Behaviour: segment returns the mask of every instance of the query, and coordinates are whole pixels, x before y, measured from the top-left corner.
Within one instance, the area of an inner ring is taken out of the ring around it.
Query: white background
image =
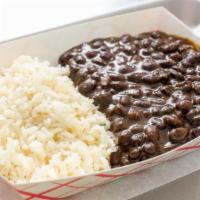
[[[71,22],[97,15],[110,12],[119,8],[126,7],[135,3],[141,2],[145,0],[0,0],[0,41],[39,31],[40,30],[44,30],[48,28],[65,24]]]
[[[64,24],[93,16],[109,12],[123,7],[127,7],[142,0],[0,0],[0,41],[6,40],[50,28],[55,26],[64,25]],[[168,185],[153,191],[133,200],[168,200],[166,199],[175,200],[200,200],[200,193],[198,189],[200,182],[200,172],[197,171],[193,174]],[[119,180],[120,183],[111,184],[98,189],[99,193],[103,193],[110,190],[112,192],[117,194],[120,200],[126,199],[119,195],[118,189],[122,188],[125,190],[124,184],[130,184],[134,181],[129,176],[127,179]],[[131,197],[134,192],[129,189],[127,196]],[[99,194],[91,191],[93,192],[86,192],[92,197],[93,194]],[[101,196],[89,199],[102,200]],[[110,199],[108,194],[104,196],[104,200]],[[84,198],[81,198],[81,193],[77,199],[84,199],[87,195],[83,195]],[[156,174],[158,174],[158,172],[151,170]],[[142,181],[137,181],[142,184]],[[182,169],[184,170],[184,165]],[[173,165],[171,167],[172,170]]]

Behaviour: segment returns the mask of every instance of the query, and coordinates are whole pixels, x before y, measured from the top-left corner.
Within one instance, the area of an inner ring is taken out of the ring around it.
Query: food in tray
[[[82,175],[99,171],[110,169],[108,158],[115,146],[114,139],[112,133],[108,130],[110,123],[103,114],[99,112],[90,99],[85,97],[78,92],[74,86],[72,81],[67,76],[68,72],[68,68],[55,67],[49,66],[47,62],[40,62],[27,56],[23,56],[15,60],[11,67],[0,67],[0,133],[0,173],[9,180],[15,183],[22,183],[53,179],[65,178],[71,176]]]
[[[70,70],[70,77],[73,81],[75,85],[82,94],[94,100],[94,104],[99,107],[99,110],[104,113],[111,123],[111,130],[118,139],[117,150],[112,153],[110,159],[110,163],[112,167],[120,166],[144,160],[166,152],[200,135],[200,48],[187,39],[157,31],[153,31],[133,36],[126,34],[120,37],[114,37],[95,39],[89,42],[85,42],[67,51],[60,56],[59,63],[63,66],[69,66]]]
[[[134,36],[127,34],[120,37],[112,37],[101,39],[95,39],[72,48],[61,55],[59,59],[60,66],[50,66],[47,61],[41,62],[28,56],[20,56],[10,67],[1,67],[0,72],[0,173],[13,183],[23,183],[64,178],[71,176],[83,175],[137,162],[159,155],[185,143],[200,135],[200,50],[198,46],[186,39],[156,31],[144,33]]]

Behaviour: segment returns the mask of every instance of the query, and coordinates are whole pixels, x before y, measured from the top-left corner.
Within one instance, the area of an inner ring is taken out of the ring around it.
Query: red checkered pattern
[[[200,149],[200,137],[194,140],[167,153],[148,160],[123,167],[110,170],[106,172],[100,173],[93,175],[89,175],[76,178],[71,178],[55,181],[44,182],[33,184],[27,184],[20,186],[16,186],[17,191],[21,194],[24,199],[29,200],[34,200],[38,199],[45,200],[51,200],[62,199],[69,196],[77,193],[94,187],[100,185],[113,181],[124,176],[132,174],[148,168],[163,162],[175,159],[191,151],[196,149]]]

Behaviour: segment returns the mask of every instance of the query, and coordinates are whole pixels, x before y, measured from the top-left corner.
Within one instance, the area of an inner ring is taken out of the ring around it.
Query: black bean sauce
[[[93,99],[101,112],[105,113],[107,117],[111,122],[111,131],[115,134],[118,139],[117,150],[111,154],[110,159],[111,166],[114,167],[136,162],[150,158],[170,150],[200,135],[200,50],[189,40],[170,35],[157,31],[140,34],[134,37],[128,34],[118,37],[113,37],[102,39],[96,39],[92,41],[75,47],[61,55],[59,62],[63,66],[68,65],[70,68],[70,76],[74,83],[82,94]]]

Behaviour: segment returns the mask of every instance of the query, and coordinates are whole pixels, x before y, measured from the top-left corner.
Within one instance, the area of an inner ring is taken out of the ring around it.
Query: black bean
[[[120,159],[120,160],[121,165],[126,165],[130,163],[128,156],[128,154],[127,153],[123,153]]]
[[[152,104],[155,105],[153,104],[158,105],[163,105],[165,102],[166,101],[162,98],[149,98],[150,105],[151,104]]]
[[[119,81],[115,81],[115,83],[113,80],[111,83],[110,81],[110,86],[116,90],[118,91],[122,90],[127,89],[128,85],[126,82]]]
[[[124,119],[122,118],[116,118],[112,121],[111,125],[111,129],[113,132],[117,132],[123,130],[125,128],[126,128]]]
[[[118,144],[120,145],[124,145],[125,146],[129,144],[131,135],[131,132],[127,130],[125,130],[121,132],[118,136]]]
[[[127,43],[132,41],[132,36],[128,34],[125,34],[121,36],[121,40],[123,43]]]
[[[128,154],[131,159],[137,159],[139,157],[140,153],[139,149],[136,147],[132,147],[128,149],[130,150],[129,151]]]
[[[149,118],[151,116],[151,112],[147,110],[144,110],[142,114],[144,118]]]
[[[150,56],[150,55],[153,50],[149,48],[150,49],[141,49],[139,54],[141,55],[139,56],[145,57]]]
[[[200,79],[200,76],[198,75],[186,75],[185,78],[186,81],[193,81],[191,82],[198,81],[199,83]]]
[[[142,132],[144,129],[145,128],[141,125],[133,124],[135,125],[130,126],[129,129],[131,132],[133,134]]]
[[[162,119],[157,117],[153,117],[153,119],[152,117],[150,121],[151,123],[151,124],[156,126],[157,127],[161,129],[165,128],[165,124],[163,120]]]
[[[195,126],[199,126],[200,124],[200,115],[197,115],[193,117],[192,121],[192,125]]]
[[[165,59],[163,60],[159,60],[158,63],[160,65],[163,67],[170,67],[176,64],[173,60],[169,59]]]
[[[125,76],[123,74],[113,73],[109,73],[109,76],[111,80],[116,81],[125,81]]]
[[[167,44],[163,46],[162,46],[161,50],[165,53],[171,53],[177,51],[179,47],[179,43],[177,42],[173,42],[168,44]]]
[[[172,126],[180,126],[184,123],[180,120],[182,119],[179,119],[176,115],[172,114],[173,115],[165,115],[163,118],[164,121],[167,125]]]
[[[158,115],[162,112],[160,112],[160,107],[152,107],[151,106],[150,111],[152,114],[153,115]]]
[[[100,49],[101,52],[108,52],[109,50],[110,49],[106,46],[101,46]]]
[[[140,98],[143,94],[142,90],[135,88],[131,89],[130,88],[129,93],[130,95],[135,98]]]
[[[101,90],[103,91],[101,91],[94,96],[95,101],[96,99],[95,104],[98,105],[99,105],[99,104],[105,107],[109,105],[111,103],[112,99],[112,93],[109,91]]]
[[[190,75],[195,75],[196,73],[195,69],[187,68],[186,73]]]
[[[74,58],[77,64],[85,64],[86,63],[86,59],[81,55],[76,55],[78,56],[74,56],[76,57]]]
[[[106,115],[109,117],[113,115],[115,111],[115,105],[114,104],[110,104],[106,111]]]
[[[138,40],[134,40],[133,42],[134,46],[139,47],[141,46],[141,42]]]
[[[193,104],[196,104],[194,105],[199,104],[200,104],[200,97],[196,96],[194,96],[193,99]]]
[[[134,72],[132,73],[127,75],[127,77],[129,81],[133,81],[138,83],[143,82],[143,77],[148,73],[144,72]]]
[[[191,121],[194,117],[196,115],[200,114],[200,107],[198,107],[191,109],[187,114],[187,116],[186,114],[187,119]]]
[[[75,63],[71,64],[70,65],[70,75],[74,74],[72,73],[77,73],[78,72],[80,68],[78,64],[73,64]]]
[[[149,140],[153,142],[159,140],[160,135],[159,130],[156,126],[151,125],[147,125],[149,126],[146,126],[144,131],[147,136]]]
[[[92,61],[94,64],[102,66],[106,66],[107,62],[101,58],[97,57],[95,57]]]
[[[109,77],[101,76],[100,78],[100,82],[102,86],[108,86],[111,82],[110,78]]]
[[[144,96],[148,96],[146,97],[152,96],[152,95],[155,90],[148,88],[143,88],[143,92]]]
[[[169,114],[173,112],[174,110],[174,106],[170,104],[168,104],[164,106],[163,107],[161,110],[162,113],[165,114]]]
[[[184,76],[179,72],[173,69],[169,69],[170,73],[170,75],[174,78],[178,80],[184,80]]]
[[[156,151],[156,147],[154,143],[150,142],[149,143],[145,143],[143,146],[144,150],[147,154],[154,154]]]
[[[151,84],[155,83],[160,82],[165,82],[169,80],[169,74],[168,72],[161,69],[157,69],[153,71],[143,77],[143,81],[149,83],[153,83]]]
[[[79,91],[83,94],[87,94],[95,89],[96,83],[96,81],[91,79],[89,79],[81,83],[78,87]]]
[[[200,136],[200,127],[195,128],[191,129],[191,134],[193,137],[197,137]]]
[[[109,61],[113,59],[113,54],[109,52],[101,52],[100,55],[101,58],[106,61]]]
[[[135,54],[136,50],[135,52],[135,48],[134,50],[133,47],[130,45],[126,45],[123,47],[123,51],[126,55],[130,56],[134,54]]]
[[[92,74],[98,70],[97,68],[98,67],[92,64],[88,64],[87,68],[87,72],[88,74]]]
[[[122,155],[122,152],[118,150],[119,151],[113,152],[111,153],[110,157],[110,161],[111,165],[118,165],[120,163],[120,159]]]
[[[91,76],[92,79],[98,81],[102,80],[101,79],[101,77],[99,73],[98,72],[94,72]]]
[[[182,100],[177,103],[177,108],[178,108],[184,111],[189,111],[192,107],[193,106],[192,101],[188,100]]]
[[[154,49],[160,51],[161,50],[162,42],[163,44],[162,39],[158,39],[153,42],[152,43],[152,47],[156,48]]]
[[[175,53],[172,53],[168,56],[175,61],[177,61],[177,62],[181,60],[182,59],[182,55],[178,52],[173,52]]]
[[[154,31],[152,32],[151,33],[151,37],[155,39],[156,39],[161,37],[161,33],[158,31]]]
[[[169,138],[171,141],[177,143],[175,142],[179,143],[177,142],[183,142],[187,136],[188,134],[188,129],[183,127],[178,127],[180,128],[173,129],[173,130],[169,132]]]
[[[155,61],[151,59],[146,59],[146,61],[145,59],[141,65],[142,68],[149,71],[153,70],[159,67]]]
[[[166,86],[162,86],[160,89],[163,94],[167,95],[171,95],[174,89],[172,85],[168,85]]]
[[[163,58],[164,60],[165,54],[161,52],[156,52],[158,53],[152,53],[151,57],[152,55],[152,59],[153,58],[157,60],[162,60]]]
[[[193,66],[198,60],[198,55],[194,50],[190,50],[188,53],[181,62],[184,67],[193,67]]]
[[[63,53],[60,57],[58,63],[59,61],[59,65],[60,63],[62,66],[66,66],[64,65],[68,64],[69,60],[74,56],[70,53],[72,52],[67,52]]]
[[[119,38],[117,37],[110,37],[109,40],[110,43],[115,43],[119,41]]]
[[[191,45],[186,44],[184,44],[178,47],[180,48],[178,49],[180,53],[181,52],[182,53],[187,51],[187,50],[191,49]]]
[[[139,133],[137,134],[133,134],[130,139],[130,142],[135,146],[139,146],[143,144],[145,140],[144,135]]]
[[[187,69],[183,67],[181,63],[179,63],[177,64],[172,66],[171,68],[183,74],[186,74],[187,73]]]
[[[127,65],[123,65],[119,67],[119,70],[118,68],[119,73],[124,74],[130,73],[130,72],[134,71],[134,67],[132,66]]]
[[[101,47],[103,43],[102,40],[96,39],[97,40],[93,40],[91,43],[91,47],[94,49],[97,49]]]
[[[141,45],[145,48],[149,47],[151,44],[151,40],[148,38],[146,38],[141,41]]]
[[[124,116],[127,114],[127,110],[126,109],[123,105],[119,104],[116,104],[114,109],[114,113],[119,115]]]
[[[128,112],[128,118],[131,120],[139,120],[142,116],[142,112],[137,110],[133,108],[130,108]]]
[[[90,58],[94,58],[97,54],[97,52],[95,51],[88,51],[86,54],[87,57]]]
[[[120,56],[116,58],[116,61],[118,65],[122,65],[122,68],[120,73],[124,73],[122,72],[126,70],[127,71],[125,64],[127,63],[127,58],[124,56]],[[125,66],[125,70],[124,68]],[[127,73],[126,71],[125,73]],[[119,69],[119,71],[120,71],[120,70]]]
[[[200,82],[195,81],[195,82],[192,83],[192,87],[196,94],[200,95]]]
[[[131,101],[131,97],[127,95],[124,95],[120,97],[120,102],[121,104],[127,106],[125,105],[130,105]]]
[[[133,103],[134,105],[140,107],[145,108],[149,108],[150,106],[150,102],[146,100],[135,100]]]
[[[178,89],[182,90],[184,92],[190,92],[192,89],[192,82],[190,81],[184,81],[176,83],[175,87]]]
[[[165,102],[164,98],[149,98],[149,102],[153,105],[155,104],[156,105],[163,105]]]
[[[87,72],[85,70],[79,69],[81,70],[78,70],[77,74],[75,75],[77,75],[74,79],[75,85],[79,85],[80,84],[88,78]],[[70,78],[71,76],[73,74],[70,74]]]

